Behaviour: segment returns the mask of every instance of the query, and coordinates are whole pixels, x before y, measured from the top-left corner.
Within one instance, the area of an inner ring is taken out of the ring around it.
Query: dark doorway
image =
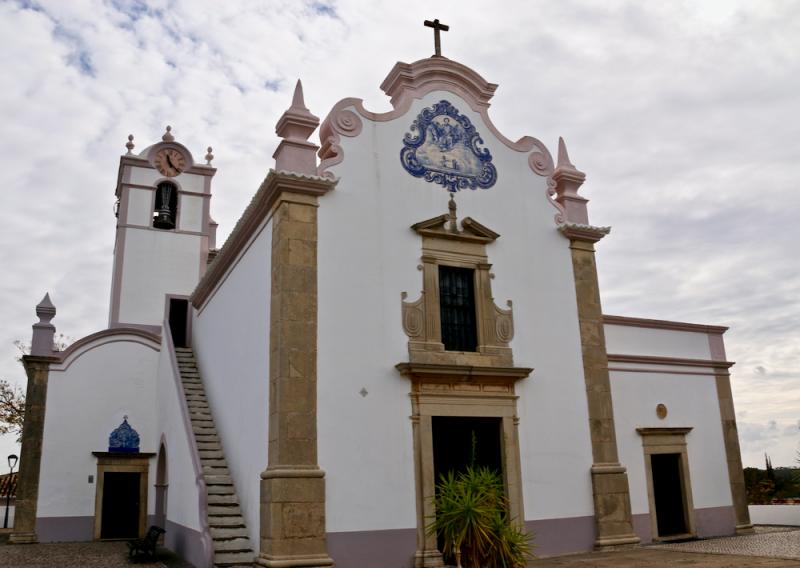
[[[434,454],[434,473],[437,484],[441,475],[450,471],[461,472],[474,462],[475,467],[486,466],[502,474],[501,418],[441,417],[436,415],[432,419],[433,446]]]
[[[681,455],[677,453],[655,454],[650,455],[655,507],[657,520],[658,536],[665,537],[683,535],[689,532],[687,526],[683,485],[681,471]]]
[[[118,539],[135,538],[139,537],[140,515],[140,489],[141,473],[123,472],[105,472],[103,484],[101,539]]]
[[[503,475],[502,454],[502,419],[491,417],[450,417],[432,416],[432,430],[434,462],[434,474],[438,491],[438,485],[442,475],[446,476],[450,471],[457,473],[465,471],[468,466],[479,467],[487,467]],[[441,533],[437,538],[439,550],[443,550],[444,541]]]
[[[187,329],[188,325],[188,300],[185,299],[171,298],[169,302],[169,321],[173,342],[175,347],[188,347],[187,341],[188,337]]]

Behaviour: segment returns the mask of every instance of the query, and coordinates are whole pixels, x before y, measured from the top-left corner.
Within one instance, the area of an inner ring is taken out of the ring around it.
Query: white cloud
[[[767,450],[776,466],[794,464],[800,396],[800,344],[796,330],[800,293],[797,256],[800,164],[796,150],[800,132],[797,97],[800,88],[800,12],[789,3],[740,1],[647,3],[629,2],[440,2],[432,13],[429,3],[246,1],[9,1],[0,5],[0,62],[2,66],[0,154],[0,209],[3,213],[0,294],[0,376],[23,380],[11,341],[29,336],[34,306],[49,289],[58,308],[58,330],[78,338],[105,325],[114,232],[112,209],[117,160],[131,131],[139,150],[158,138],[168,123],[199,159],[213,145],[218,169],[212,213],[225,237],[269,167],[275,145],[274,124],[289,102],[296,77],[303,77],[308,107],[321,118],[341,97],[360,96],[371,110],[390,108],[378,85],[396,60],[412,61],[432,54],[432,40],[421,20],[438,16],[452,27],[443,37],[444,54],[468,65],[500,86],[490,113],[502,132],[513,139],[529,133],[553,148],[559,134],[566,137],[574,163],[589,175],[584,189],[594,222],[613,225],[614,233],[597,247],[605,312],[731,325],[726,338],[736,398],[745,464],[760,465]]]

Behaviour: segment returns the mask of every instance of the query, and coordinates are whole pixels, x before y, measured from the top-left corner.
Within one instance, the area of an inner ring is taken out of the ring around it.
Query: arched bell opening
[[[153,227],[160,229],[174,229],[176,225],[178,202],[178,189],[176,185],[170,182],[163,182],[158,184],[156,191],[153,218]]]

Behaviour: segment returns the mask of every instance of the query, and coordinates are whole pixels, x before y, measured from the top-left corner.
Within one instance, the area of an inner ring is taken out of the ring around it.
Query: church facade
[[[572,162],[561,139],[555,156],[532,136],[511,142],[494,127],[488,113],[495,86],[464,65],[438,55],[409,64],[397,63],[381,85],[394,110],[380,114],[365,109],[360,99],[343,99],[322,122],[305,107],[299,81],[290,108],[278,119],[275,163],[224,244],[217,250],[210,209],[213,155],[200,161],[167,130],[161,141],[135,153],[132,139],[120,161],[116,192],[119,205],[108,327],[60,351],[53,350],[55,308],[47,296],[38,307],[31,354],[24,359],[29,381],[14,543],[139,537],[151,523],[166,528],[165,543],[198,566],[443,567],[436,536],[425,530],[435,512],[432,501],[439,475],[475,462],[501,472],[513,520],[532,533],[539,556],[665,540],[751,532],[722,327],[602,314],[593,247],[610,232],[589,222],[586,200],[578,192],[586,177]],[[319,145],[309,140],[319,127]]]

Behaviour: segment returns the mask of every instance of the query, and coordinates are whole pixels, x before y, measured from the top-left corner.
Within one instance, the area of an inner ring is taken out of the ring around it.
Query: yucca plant
[[[458,568],[524,568],[533,554],[529,536],[512,523],[508,515],[508,504],[501,477],[497,472],[485,467],[469,467],[459,473],[450,472],[440,477],[434,502],[436,514],[427,528],[429,534],[441,535],[444,542],[443,554],[448,561],[455,561]]]

